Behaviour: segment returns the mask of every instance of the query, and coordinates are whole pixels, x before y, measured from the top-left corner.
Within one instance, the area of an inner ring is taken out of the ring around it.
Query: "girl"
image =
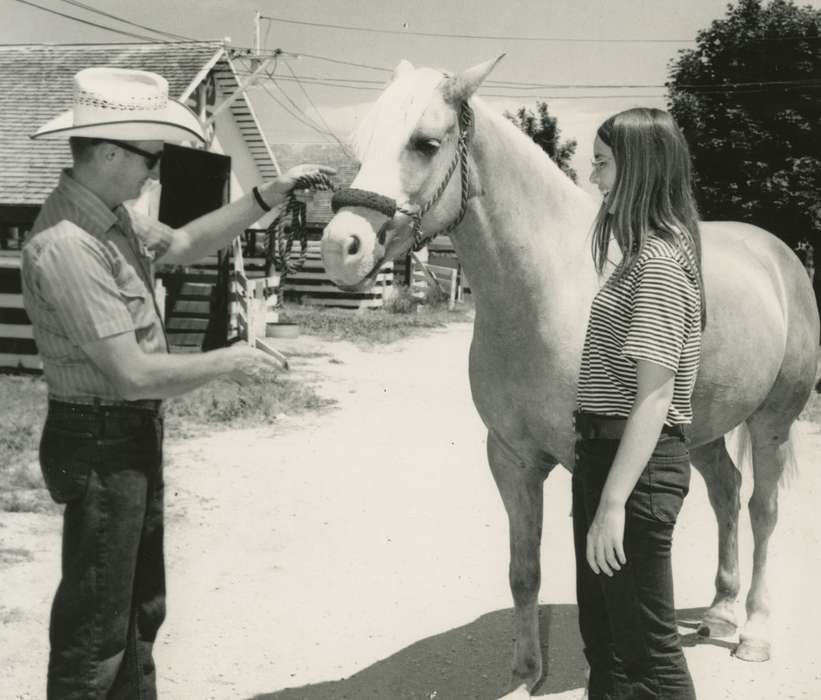
[[[573,476],[573,515],[580,627],[590,668],[589,700],[695,699],[695,693],[676,628],[670,549],[675,522],[689,486],[690,466],[684,426],[692,421],[691,397],[698,368],[705,311],[697,214],[690,188],[690,160],[686,141],[668,113],[656,109],[636,108],[614,115],[599,128],[594,145],[594,168],[590,179],[601,190],[604,200],[593,229],[592,250],[597,273],[604,274],[612,239],[621,251],[622,259],[594,299],[584,344],[578,385],[576,422],[576,464]]]

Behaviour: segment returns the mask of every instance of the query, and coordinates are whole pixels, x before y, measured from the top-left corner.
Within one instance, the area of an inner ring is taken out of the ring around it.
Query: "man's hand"
[[[227,348],[231,355],[231,360],[234,364],[234,368],[226,377],[242,385],[246,385],[263,381],[271,376],[274,370],[281,370],[281,365],[275,358],[261,351],[251,348],[246,342],[239,342]]]
[[[318,183],[335,174],[336,170],[330,167],[316,164],[301,164],[291,168],[263,187],[260,190],[269,206],[274,207],[281,203],[284,199],[293,189],[300,178],[306,177],[314,180]]]

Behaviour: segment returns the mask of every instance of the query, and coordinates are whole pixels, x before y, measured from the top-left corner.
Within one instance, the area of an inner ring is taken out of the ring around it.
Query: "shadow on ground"
[[[512,647],[512,608],[487,614],[469,624],[419,641],[389,657],[379,661],[348,678],[295,688],[290,688],[255,696],[251,700],[496,700],[508,690],[509,666]],[[565,604],[540,606],[541,641],[547,676],[535,693],[537,697],[584,688],[586,666],[578,629],[577,606]],[[684,645],[711,644],[727,648],[733,645],[725,641],[700,638],[695,631],[706,608],[678,610],[681,627],[694,629],[693,633],[683,635]]]
[[[255,696],[254,700],[495,700],[507,690],[512,643],[512,608],[490,613],[467,625],[419,641],[389,657],[379,661],[348,678],[296,688],[291,688]],[[537,696],[584,687],[585,665],[577,623],[576,605],[545,605],[540,608],[541,641],[547,668],[547,678],[537,692]]]

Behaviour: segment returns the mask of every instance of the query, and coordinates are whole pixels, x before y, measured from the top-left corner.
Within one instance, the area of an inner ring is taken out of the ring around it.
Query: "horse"
[[[473,95],[501,57],[453,75],[403,62],[356,132],[353,146],[362,165],[351,187],[336,192],[331,203],[335,213],[323,232],[321,250],[327,274],[341,289],[358,290],[367,286],[386,262],[423,246],[433,236],[447,231],[470,284],[475,304],[474,332],[468,357],[472,400],[488,431],[487,458],[509,519],[509,582],[514,604],[514,641],[509,698],[528,698],[544,674],[537,625],[544,481],[558,463],[572,471],[576,436],[572,422],[582,345],[592,299],[603,281],[594,270],[589,239],[599,203],[569,179],[531,139]],[[735,602],[739,592],[738,542],[741,472],[731,456],[723,437],[738,426],[751,454],[754,486],[748,506],[754,537],[752,581],[746,600],[746,621],[734,652],[739,659],[762,662],[770,657],[769,602],[766,581],[768,543],[777,521],[779,481],[794,467],[789,430],[814,388],[820,322],[812,288],[798,258],[781,240],[759,228],[739,222],[703,222],[701,226],[707,313],[700,370],[693,397],[695,418],[689,432],[692,463],[703,476],[718,524],[718,562],[714,599],[701,620],[700,634],[722,636],[736,632]]]

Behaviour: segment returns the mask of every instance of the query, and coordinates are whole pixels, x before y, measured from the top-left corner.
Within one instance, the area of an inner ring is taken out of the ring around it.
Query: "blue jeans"
[[[684,437],[662,434],[654,451],[626,504],[624,546],[627,564],[611,577],[593,572],[586,559],[586,536],[597,509],[605,481],[619,445],[619,440],[603,439],[578,440],[576,444],[576,464],[573,475],[573,519],[580,629],[590,670],[589,700],[695,700],[695,691],[683,653],[676,623],[671,562],[671,548],[674,526],[684,498],[688,492],[690,475],[689,453]]]
[[[50,624],[50,650],[47,691],[49,700],[82,700],[93,698],[155,700],[156,682],[152,646],[165,614],[165,588],[163,542],[163,486],[162,463],[163,420],[158,411],[126,407],[82,406],[51,401],[40,445],[40,462],[45,481],[53,500],[65,504],[62,549],[62,577],[53,602]]]

